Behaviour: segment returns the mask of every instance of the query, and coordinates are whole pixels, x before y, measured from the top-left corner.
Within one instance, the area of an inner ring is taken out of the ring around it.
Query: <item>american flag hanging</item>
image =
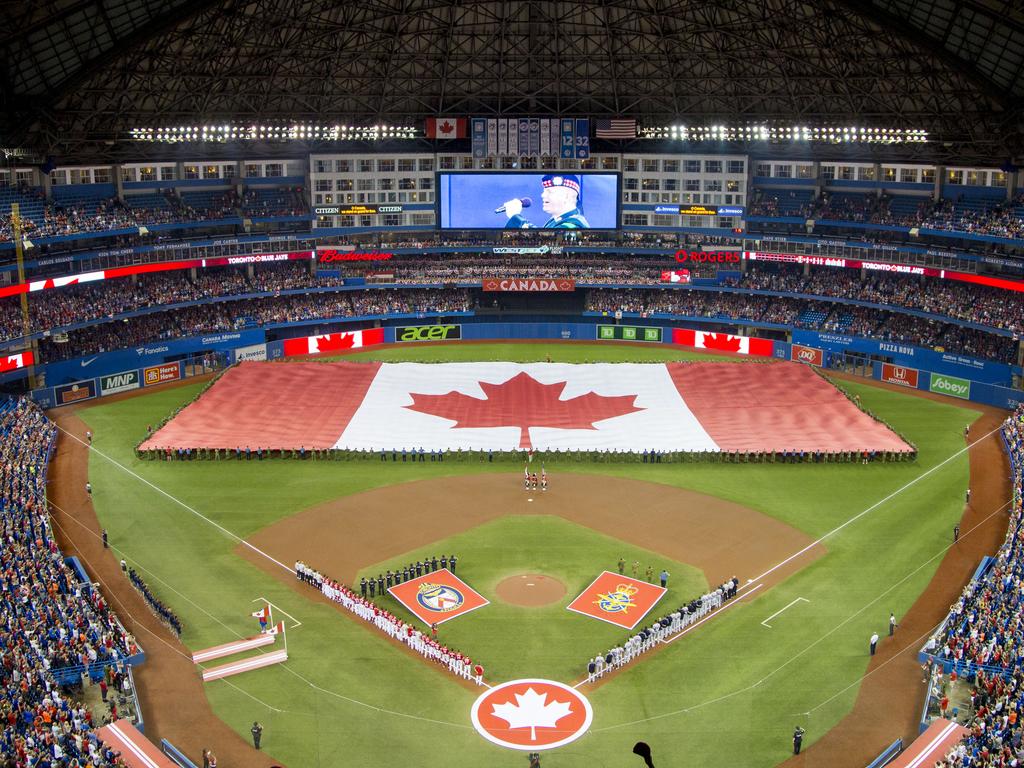
[[[607,139],[632,139],[636,137],[637,123],[636,119],[599,119],[595,121],[595,134],[596,138]]]

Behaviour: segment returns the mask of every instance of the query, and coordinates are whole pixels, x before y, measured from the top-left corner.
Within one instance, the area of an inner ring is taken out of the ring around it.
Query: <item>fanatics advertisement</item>
[[[439,224],[441,229],[618,229],[620,175],[613,173],[587,172],[571,172],[528,173],[511,171],[494,172],[438,173]]]
[[[475,591],[447,569],[441,569],[402,583],[388,589],[390,594],[419,619],[429,626],[433,624],[439,624],[489,604],[488,600]]]

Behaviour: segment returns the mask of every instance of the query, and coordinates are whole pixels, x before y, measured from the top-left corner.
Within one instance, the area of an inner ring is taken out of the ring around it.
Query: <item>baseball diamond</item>
[[[2,4],[0,227],[0,768],[590,768],[707,766],[711,768],[1010,768],[1024,757],[1024,215],[1024,3],[977,0],[517,0],[305,0],[13,0]]]

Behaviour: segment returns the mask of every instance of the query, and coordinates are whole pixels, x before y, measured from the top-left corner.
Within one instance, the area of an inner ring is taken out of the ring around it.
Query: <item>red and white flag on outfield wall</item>
[[[426,123],[426,138],[439,139],[467,138],[467,118],[438,117],[436,118],[427,118]]]
[[[262,634],[272,635],[283,634],[285,629],[283,620],[275,625],[265,630]]]
[[[745,355],[771,357],[773,353],[773,341],[766,339],[762,339],[724,333],[713,333],[688,329],[672,329],[672,343],[702,349],[735,353]]]

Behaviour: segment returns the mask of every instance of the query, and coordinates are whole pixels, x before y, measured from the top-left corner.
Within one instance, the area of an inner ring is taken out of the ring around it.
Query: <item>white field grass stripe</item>
[[[120,722],[115,722],[110,725],[111,730],[114,734],[130,752],[148,768],[162,768],[162,766],[151,758],[131,737],[120,725]]]
[[[587,413],[579,413],[581,428],[531,427],[528,434],[535,449],[603,450],[607,449],[717,451],[718,447],[687,406],[663,364],[597,364],[581,365],[553,363],[527,364],[494,362],[441,364],[389,363],[383,364],[335,446],[339,448],[385,450],[408,448],[463,450],[519,450],[522,430],[516,426],[454,428],[455,420],[409,409],[414,402],[412,394],[439,396],[454,392],[484,402],[487,394],[480,383],[500,385],[524,373],[542,385],[560,385],[555,391],[562,402],[592,393],[604,397],[629,397],[628,402],[639,410],[584,423]]]
[[[242,641],[238,641],[201,650],[193,653],[192,658],[195,663],[216,659],[266,645],[274,644],[276,636],[270,635],[260,635]]]
[[[954,722],[949,722],[929,741],[925,749],[909,762],[906,768],[918,768],[927,760],[934,762],[935,758],[931,753],[947,738],[956,731],[959,726]]]
[[[234,662],[204,671],[203,676],[204,682],[260,668],[282,662],[287,660],[287,652],[282,648],[281,650],[266,654],[242,661]]]

